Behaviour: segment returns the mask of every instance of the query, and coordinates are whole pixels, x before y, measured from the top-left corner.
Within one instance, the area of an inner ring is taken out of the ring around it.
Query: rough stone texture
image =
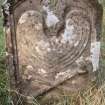
[[[4,5],[4,15],[8,18],[5,18],[6,37],[7,41],[8,60],[10,72],[12,88],[21,90],[21,93],[27,96],[37,96],[50,90],[53,90],[53,88],[57,88],[58,90],[69,91],[74,91],[79,89],[87,85],[91,74],[98,69],[99,58],[100,50],[100,39],[102,11],[102,7],[98,4],[97,0],[52,0],[26,0],[24,1],[17,1],[16,4],[10,4],[12,5],[9,11],[9,15],[7,9],[8,5]],[[11,59],[11,64],[10,62]]]

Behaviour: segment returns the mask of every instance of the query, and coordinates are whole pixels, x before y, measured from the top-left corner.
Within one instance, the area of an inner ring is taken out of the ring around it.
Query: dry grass
[[[96,88],[96,85],[94,85],[89,88],[83,91],[79,92],[75,94],[66,95],[68,94],[65,95],[65,94],[60,97],[59,100],[53,100],[53,98],[45,101],[44,99],[45,103],[44,101],[43,104],[40,104],[37,101],[38,104],[37,104],[36,103],[35,101],[35,104],[36,105],[100,105],[105,105],[105,85],[101,86],[100,88]]]

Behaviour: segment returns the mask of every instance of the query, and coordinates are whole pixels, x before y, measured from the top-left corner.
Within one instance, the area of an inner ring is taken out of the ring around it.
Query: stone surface
[[[13,11],[8,11],[5,5],[4,8],[7,17],[5,21],[6,25],[7,43],[8,53],[13,53],[13,64],[15,64],[14,68],[17,74],[15,77],[15,81],[20,80],[21,77],[21,87],[18,83],[17,87],[21,89],[21,93],[27,96],[37,96],[47,91],[52,90],[55,88],[59,88],[57,90],[72,91],[78,90],[88,84],[90,74],[98,69],[99,57],[100,51],[99,32],[101,28],[101,20],[102,12],[101,5],[98,4],[97,0],[92,1],[90,0],[32,0],[18,1],[12,8],[14,13],[8,14]],[[19,78],[16,76],[19,75]],[[10,5],[9,3],[6,4]]]

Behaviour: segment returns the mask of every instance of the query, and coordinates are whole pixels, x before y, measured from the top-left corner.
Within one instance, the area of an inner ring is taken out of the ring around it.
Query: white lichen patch
[[[6,30],[6,34],[10,34],[10,28],[3,28],[5,33]]]
[[[66,78],[70,78],[76,74],[77,74],[77,70],[74,71],[74,70],[69,69],[64,72],[60,72],[56,74],[55,79],[59,81],[59,79],[63,80],[62,79],[64,80]]]
[[[37,43],[37,47],[36,47],[38,52],[41,50],[47,51],[46,50],[50,49],[50,44],[49,43],[44,41],[45,40],[42,40]]]
[[[74,31],[74,26],[69,24],[69,20],[66,20],[66,26],[64,31],[63,38],[65,41],[73,41],[71,39],[75,38],[74,37],[73,33]]]
[[[9,56],[9,53],[7,52],[4,54],[7,56]]]
[[[37,23],[39,24],[35,25],[35,29],[39,31],[42,29],[42,24],[41,23]]]
[[[93,67],[93,73],[95,70],[96,72],[99,67],[99,63],[100,51],[100,42],[92,42],[91,45],[91,59]]]
[[[84,59],[87,61],[91,61],[91,57],[89,56]]]
[[[42,56],[48,52],[51,52],[51,50],[49,42],[46,41],[46,43],[44,40],[40,40],[36,45],[36,47],[35,48],[37,53]]]
[[[77,47],[79,43],[79,42],[78,40],[75,44],[74,42],[74,46]]]
[[[32,79],[32,75],[28,75],[27,78],[27,80],[31,80]]]
[[[83,43],[85,44],[82,46],[86,47],[87,43]]]
[[[76,84],[78,82],[76,80],[72,80],[71,82],[72,84]]]
[[[46,25],[49,27],[55,26],[59,21],[59,18],[52,12],[54,11],[50,11],[49,7],[47,7],[43,6],[43,8],[47,13],[46,21]]]
[[[51,48],[47,48],[47,51],[50,52],[51,52]]]
[[[42,76],[46,76],[47,73],[45,69],[41,68],[39,70],[38,68],[38,73],[44,75]]]
[[[61,72],[57,74],[55,78],[57,79],[65,74],[65,72]]]
[[[26,22],[29,17],[29,14],[31,16],[35,14],[35,11],[31,10],[29,11],[28,11],[22,14],[22,15],[19,20],[19,24],[22,24]]]
[[[68,77],[70,74],[71,70],[69,68],[67,71],[63,72],[56,73],[58,74],[55,76],[55,79],[62,78],[63,76]]]
[[[27,13],[25,13],[20,17],[19,22],[19,24],[22,24],[26,22],[28,16]]]
[[[2,5],[3,5],[5,10],[5,14],[8,15],[10,14],[10,11],[9,11],[11,4],[7,1],[9,0],[5,0]]]
[[[37,53],[39,53],[40,55],[41,51],[37,45],[35,48]]]
[[[84,57],[82,56],[76,60],[77,65],[80,65],[82,61],[83,63],[84,61]]]
[[[42,40],[38,42],[38,46],[41,47],[45,48],[49,47],[49,43],[44,41],[45,40]]]
[[[28,66],[27,64],[26,69],[31,70],[33,70],[33,66],[29,65]]]
[[[10,29],[9,27],[6,31],[8,35],[10,33]]]

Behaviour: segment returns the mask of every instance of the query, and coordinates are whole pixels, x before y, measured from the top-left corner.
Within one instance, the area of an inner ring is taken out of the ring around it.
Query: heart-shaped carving
[[[90,22],[88,17],[86,14],[85,10],[81,9],[82,8],[74,9],[74,8],[65,13],[65,18],[61,16],[64,12],[60,15],[59,12],[55,11],[56,12],[52,11],[47,7],[43,6],[42,8],[42,12],[38,11],[31,11],[31,10],[24,13],[20,18],[17,27],[18,53],[20,66],[21,72],[24,72],[23,68],[25,68],[25,72],[27,71],[26,68],[33,70],[30,75],[36,74],[39,79],[39,75],[45,78],[49,78],[53,80],[51,81],[55,81],[57,73],[64,72],[71,69],[72,65],[71,64],[75,62],[80,56],[83,52],[87,45],[90,37]]]
[[[92,70],[98,65],[94,62],[95,56],[90,56],[95,54],[91,54],[91,50],[92,42],[96,41],[96,37],[100,28],[101,16],[97,16],[102,14],[101,8],[96,0],[93,1],[89,0],[20,0],[16,0],[16,4],[15,2],[9,9],[8,1],[4,8],[5,21],[7,41],[7,49],[9,54],[8,59],[10,74],[12,76],[11,81],[11,85],[13,82],[13,87],[18,88],[24,95],[31,96],[37,96],[50,90],[54,89],[55,87],[66,90],[71,87],[76,88],[81,87],[81,84],[87,83],[88,76],[90,75]],[[85,82],[79,80],[78,76],[82,77],[80,74],[86,74],[86,77],[83,77],[85,79]],[[75,77],[80,81],[72,82],[72,80],[75,80]],[[8,8],[6,8],[7,6],[8,4]],[[98,31],[97,29],[98,26]],[[19,70],[18,68],[19,65]]]

